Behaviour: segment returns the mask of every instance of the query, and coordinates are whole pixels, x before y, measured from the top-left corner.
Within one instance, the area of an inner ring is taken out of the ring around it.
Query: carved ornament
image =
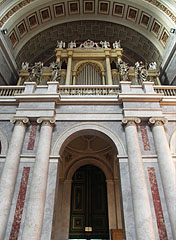
[[[152,126],[162,126],[168,122],[168,120],[166,118],[162,117],[160,118],[150,118],[149,120],[149,124]]]
[[[136,126],[136,125],[141,123],[141,119],[139,118],[123,118],[122,121],[122,125],[126,127],[129,126]]]
[[[19,117],[15,117],[11,119],[10,122],[16,125],[19,125],[23,126],[29,124],[29,118],[25,117],[23,118],[21,117],[17,118]]]
[[[47,118],[38,118],[37,121],[38,124],[42,124],[42,126],[51,126],[55,125],[55,119],[53,118],[49,118],[45,117]]]

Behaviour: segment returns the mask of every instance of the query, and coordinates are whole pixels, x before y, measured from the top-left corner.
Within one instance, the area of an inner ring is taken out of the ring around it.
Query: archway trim
[[[57,139],[55,143],[51,152],[51,155],[56,156],[61,155],[65,147],[68,143],[68,140],[70,136],[77,132],[79,132],[83,130],[95,130],[104,134],[110,138],[116,147],[118,152],[118,155],[126,155],[126,151],[122,141],[119,136],[110,129],[107,127],[101,124],[99,124],[87,122],[88,123],[80,123],[72,126],[61,134]]]

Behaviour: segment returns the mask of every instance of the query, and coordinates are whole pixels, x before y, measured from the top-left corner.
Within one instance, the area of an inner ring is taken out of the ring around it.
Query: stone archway
[[[82,166],[87,165],[92,165],[96,166],[101,169],[104,174],[105,174],[107,187],[108,207],[109,225],[109,229],[113,229],[122,228],[122,223],[121,214],[119,186],[118,180],[117,161],[117,149],[114,143],[108,136],[101,132],[94,129],[90,129],[90,126],[83,124],[82,126],[80,125],[67,131],[57,140],[54,148],[52,153],[56,154],[59,149],[58,146],[60,146],[60,153],[62,161],[59,168],[58,199],[56,195],[55,210],[55,214],[53,230],[53,240],[57,239],[58,240],[68,239],[69,230],[70,214],[71,186],[72,181],[72,177],[76,170]],[[67,138],[64,138],[64,134],[68,136]],[[74,131],[79,128],[80,131]],[[81,126],[84,129],[80,130]],[[73,134],[67,134],[71,132]],[[121,151],[123,148],[121,145]],[[119,140],[116,142],[120,142]],[[100,131],[100,125],[99,128]]]

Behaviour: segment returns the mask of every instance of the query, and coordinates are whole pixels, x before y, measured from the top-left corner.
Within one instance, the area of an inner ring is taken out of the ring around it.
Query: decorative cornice
[[[32,2],[37,1],[35,0],[24,0],[22,1],[10,9],[0,20],[0,27],[2,27],[8,19],[18,11],[24,7]],[[6,1],[4,0],[4,1],[0,3],[0,5],[4,3]]]
[[[163,117],[159,118],[161,117],[156,118],[158,117],[154,118],[150,118],[149,121],[149,125],[154,126],[162,126],[168,122],[169,121],[165,118]]]
[[[22,1],[16,5],[11,8],[0,20],[0,27],[2,27],[8,19],[12,16],[18,11],[32,2],[37,1],[35,0],[24,0]],[[176,23],[176,17],[173,12],[170,11],[172,10],[170,10],[164,5],[157,0],[143,0],[145,1],[149,3],[150,3],[158,8],[162,11],[170,18],[171,18],[172,21]],[[3,0],[0,4],[0,7],[5,1],[7,0]]]
[[[162,11],[170,18],[172,18],[170,19],[176,23],[176,15],[175,17],[174,13],[171,12],[165,5],[161,3],[157,0],[143,0],[150,3],[158,8]]]
[[[10,122],[15,124],[16,125],[24,125],[29,124],[29,118],[25,117],[15,117],[11,119]]]
[[[140,124],[141,120],[140,118],[123,118],[122,121],[122,125],[126,127],[129,126],[137,126],[135,125]]]

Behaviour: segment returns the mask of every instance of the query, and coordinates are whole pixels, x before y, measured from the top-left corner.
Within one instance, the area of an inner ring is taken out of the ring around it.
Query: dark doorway
[[[104,174],[99,168],[92,165],[86,165],[79,168],[75,173],[72,180],[71,201],[70,226],[70,230],[69,239],[100,239],[104,240],[105,239],[109,239],[108,213],[107,204],[107,198],[106,179]]]

